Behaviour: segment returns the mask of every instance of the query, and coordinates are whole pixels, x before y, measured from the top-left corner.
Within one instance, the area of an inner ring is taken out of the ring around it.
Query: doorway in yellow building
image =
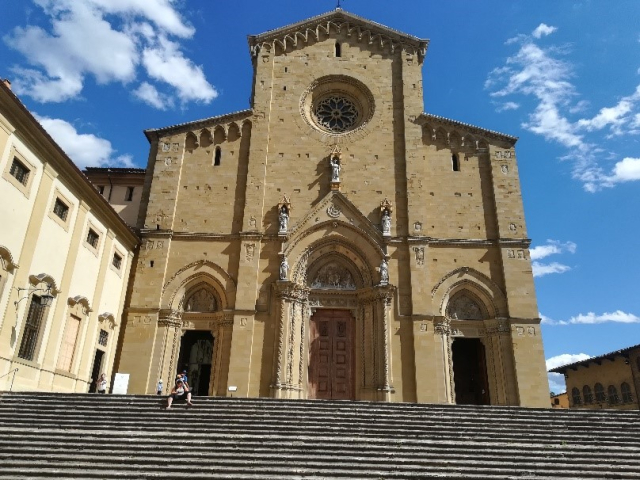
[[[452,351],[453,371],[454,375],[456,404],[485,405],[490,404],[490,400],[486,368],[485,348],[480,339],[466,338],[457,338],[453,340]]]
[[[193,330],[185,332],[182,338],[178,366],[178,372],[187,371],[188,377],[188,381],[194,395],[199,395],[204,396],[209,395],[214,342],[214,338],[210,331]]]

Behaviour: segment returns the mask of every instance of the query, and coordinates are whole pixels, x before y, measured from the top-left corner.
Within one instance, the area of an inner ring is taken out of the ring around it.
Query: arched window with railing
[[[607,394],[608,392],[608,402],[610,405],[614,405],[619,403],[619,399],[616,387],[614,385],[610,385],[609,384]]]
[[[603,385],[599,383],[596,383],[594,387],[596,402],[602,403],[606,400],[606,396],[605,394]]]
[[[584,385],[583,388],[583,399],[585,404],[589,404],[593,403],[593,396],[591,388],[589,385]]]
[[[626,382],[625,382],[621,384],[621,390],[622,402],[625,403],[629,403],[633,402],[633,397],[631,392],[630,385]]]
[[[576,387],[575,386],[572,390],[572,401],[574,405],[581,405],[582,403],[580,392],[580,390]]]

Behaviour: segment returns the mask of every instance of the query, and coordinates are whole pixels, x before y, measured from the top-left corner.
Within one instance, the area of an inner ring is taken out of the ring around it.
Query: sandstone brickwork
[[[549,407],[548,390],[515,151],[516,138],[423,112],[422,66],[429,43],[339,10],[249,38],[254,70],[251,109],[146,132],[151,147],[138,225],[144,240],[129,295],[119,370],[131,374],[132,393],[152,393],[159,378],[169,383],[186,353],[180,351],[187,331],[210,332],[213,342],[208,394],[308,398],[310,390],[310,353],[314,340],[310,323],[327,309],[349,309],[354,325],[350,346],[354,366],[351,398],[399,402],[461,402],[463,384],[483,397],[465,402]],[[190,311],[186,303],[201,289],[214,300],[215,310]],[[463,344],[479,358],[453,362]]]

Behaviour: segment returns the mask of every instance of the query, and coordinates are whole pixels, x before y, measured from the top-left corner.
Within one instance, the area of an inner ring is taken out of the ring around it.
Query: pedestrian
[[[162,395],[163,391],[163,381],[161,378],[158,382],[157,387],[157,395]]]
[[[101,394],[105,394],[106,392],[108,383],[106,378],[106,374],[102,373],[99,377],[97,381],[97,393]]]
[[[192,407],[193,405],[191,401],[191,393],[188,387],[184,383],[181,379],[177,379],[176,384],[173,388],[167,400],[167,405],[166,410],[170,409],[172,404],[176,400],[187,400],[187,407]]]

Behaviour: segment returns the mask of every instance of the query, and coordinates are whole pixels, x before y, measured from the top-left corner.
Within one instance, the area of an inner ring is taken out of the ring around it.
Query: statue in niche
[[[447,315],[449,318],[463,320],[482,320],[485,316],[481,308],[478,303],[468,296],[463,294],[455,296],[450,302],[447,309]]]
[[[335,262],[332,262],[322,267],[316,274],[315,277],[311,283],[311,287],[315,289],[327,289],[350,290],[355,290],[356,286],[351,272],[343,266]]]
[[[286,205],[282,205],[279,212],[279,233],[286,233],[288,228],[289,214],[288,209]]]
[[[379,269],[380,273],[380,285],[387,285],[389,281],[388,264],[387,259],[383,258],[380,265]]]
[[[217,304],[215,296],[209,290],[202,288],[196,292],[186,301],[184,310],[187,312],[212,312],[217,310]]]
[[[340,177],[339,179],[341,167],[339,155],[332,155],[330,161],[330,162],[332,173],[331,181],[334,182],[340,182]]]
[[[287,280],[289,265],[286,257],[283,257],[283,258],[280,265],[279,274],[279,279],[282,280]]]
[[[391,217],[390,212],[388,209],[384,209],[382,215],[382,229],[383,235],[390,235],[391,227]]]

